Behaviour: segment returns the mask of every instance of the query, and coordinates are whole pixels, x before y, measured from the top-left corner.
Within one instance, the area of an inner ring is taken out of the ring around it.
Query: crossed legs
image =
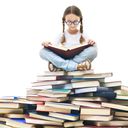
[[[56,67],[62,69],[66,71],[84,70],[89,70],[91,67],[91,62],[96,58],[97,54],[97,48],[95,46],[91,46],[93,47],[90,47],[84,50],[79,54],[77,55],[72,59],[70,59],[66,60],[61,57],[57,55],[51,51],[45,48],[41,49],[40,54],[40,56],[41,58],[46,60],[50,62]]]

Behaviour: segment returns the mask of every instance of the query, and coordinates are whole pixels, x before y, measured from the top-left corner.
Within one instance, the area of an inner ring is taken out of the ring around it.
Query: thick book
[[[80,106],[78,105],[74,105],[70,103],[62,103],[50,102],[46,101],[48,102],[45,102],[45,106],[55,107],[59,108],[68,109],[75,110],[79,110],[80,108]]]
[[[49,121],[47,120],[34,118],[27,117],[26,116],[25,121],[27,124],[31,124],[36,125],[34,124],[45,125],[51,125],[58,126],[62,126],[62,122]],[[20,127],[19,126],[19,128],[20,128]],[[23,128],[23,127],[22,126],[22,128]],[[35,126],[35,128],[36,128],[36,127]]]
[[[95,122],[95,125],[98,126],[114,126],[112,127],[117,126],[127,126],[124,128],[127,128],[128,124],[128,121],[123,121],[117,120],[113,120],[111,121],[99,121]]]
[[[88,115],[84,114],[86,115],[80,115],[80,119],[82,120],[91,121],[109,121],[113,119],[113,115],[104,115],[106,116],[100,115]]]
[[[91,102],[87,101],[81,101],[73,100],[71,103],[75,105],[85,106],[86,107],[97,108],[101,108],[102,107],[100,103]]]
[[[83,106],[85,107],[81,106],[80,115],[86,115],[84,114],[89,115],[105,115],[103,116],[107,115],[111,115],[111,109],[109,108],[104,107],[102,108],[97,108],[87,107]]]
[[[29,115],[30,118],[33,118],[45,120],[57,122],[62,122],[63,124],[64,120],[53,117],[51,117],[47,115],[43,114],[39,112],[30,112]]]
[[[55,77],[60,76],[60,77],[71,76],[79,76],[89,74],[93,74],[94,72],[94,70],[92,69],[84,71],[58,71],[56,72],[44,71],[44,74],[41,75],[41,74],[37,76],[39,78],[40,77],[39,81],[40,79],[41,81],[41,76],[43,79],[44,75],[46,77],[55,76],[53,77],[57,76]],[[48,80],[46,79],[45,79],[43,80]],[[49,80],[51,80],[50,78]],[[56,80],[55,78],[54,80]]]
[[[27,96],[27,99],[31,101],[34,101],[32,100],[37,101],[43,102],[42,103],[43,106],[44,101],[48,101],[57,102],[63,102],[68,100],[70,98],[66,97],[49,97],[36,95],[34,96]]]
[[[75,114],[70,114],[72,113],[68,114],[60,113],[49,112],[49,116],[54,117],[61,119],[72,121],[75,121],[79,119],[79,115]]]
[[[93,45],[87,44],[79,44],[81,45],[77,45],[72,47],[67,48],[62,46],[56,46],[50,45],[47,47],[43,46],[46,48],[52,51],[58,55],[65,59],[69,59],[73,58],[73,57],[81,52],[85,49]]]
[[[101,92],[95,92],[94,91],[93,96],[98,97],[102,97],[107,99],[110,100],[114,99],[116,97],[116,93],[111,91],[105,91]]]
[[[6,121],[6,125],[10,125],[9,126],[20,128],[18,127],[25,128],[35,128],[33,124],[27,124],[25,121],[25,119],[7,119]]]
[[[105,107],[111,108],[124,111],[128,111],[128,106],[122,105],[117,104],[113,103],[102,102],[101,104],[104,108]]]
[[[79,120],[77,121],[68,121],[64,122],[64,126],[65,128],[70,127],[68,128],[75,127],[84,126],[84,121]]]
[[[68,109],[56,107],[42,105],[37,105],[36,111],[43,112],[54,112],[67,113],[71,113],[71,109]]]

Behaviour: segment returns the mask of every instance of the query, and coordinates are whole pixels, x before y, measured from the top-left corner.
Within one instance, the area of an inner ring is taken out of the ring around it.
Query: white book
[[[75,89],[74,92],[76,94],[82,93],[95,92],[97,91],[97,87],[86,87],[88,88],[83,88]]]

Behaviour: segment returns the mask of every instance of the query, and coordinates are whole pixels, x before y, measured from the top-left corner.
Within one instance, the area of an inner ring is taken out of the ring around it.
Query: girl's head
[[[65,23],[68,25],[69,29],[73,30],[77,28],[77,27],[80,22],[80,32],[83,33],[83,29],[82,20],[82,18],[83,20],[81,11],[78,7],[74,6],[70,6],[66,8],[63,15],[62,19],[63,27],[63,33],[65,28]]]
[[[83,22],[82,24],[83,19],[81,11],[78,7],[74,6],[70,6],[66,8],[63,15],[62,19],[63,29],[63,34],[65,30],[65,24],[67,24],[68,28],[70,31],[74,31],[77,30],[78,25],[80,24],[80,32],[83,33]],[[83,37],[84,36],[81,36],[80,40],[81,44],[84,40],[85,41]],[[61,42],[64,43],[65,41],[65,37],[64,35]]]

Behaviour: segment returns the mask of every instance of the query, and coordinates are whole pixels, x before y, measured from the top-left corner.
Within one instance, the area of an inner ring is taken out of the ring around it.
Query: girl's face
[[[72,31],[77,30],[77,28],[80,22],[80,17],[79,17],[74,14],[69,14],[65,16],[65,23],[67,24],[68,28],[68,29]]]

